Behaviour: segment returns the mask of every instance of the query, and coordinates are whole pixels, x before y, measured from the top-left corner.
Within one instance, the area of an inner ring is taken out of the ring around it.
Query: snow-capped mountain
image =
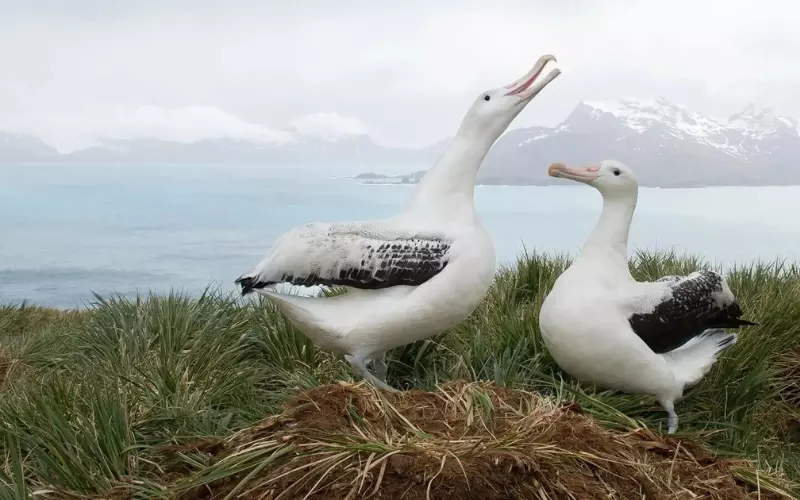
[[[787,184],[800,182],[800,167],[793,164],[800,155],[800,127],[797,120],[780,116],[769,110],[758,110],[751,105],[725,121],[706,116],[662,98],[648,100],[625,98],[614,100],[580,102],[563,123],[551,129],[539,127],[510,131],[501,138],[489,154],[480,175],[480,181],[487,183],[504,183],[511,178],[515,184],[540,184],[553,182],[546,175],[547,165],[554,161],[589,163],[612,158],[628,163],[635,169],[642,185],[667,186],[751,184]]]
[[[752,103],[742,111],[730,117],[728,123],[728,128],[739,132],[745,137],[752,140],[759,141],[781,133],[797,134],[800,133],[800,123],[798,120],[780,116],[774,113],[773,110],[768,108],[759,110]]]
[[[485,184],[551,184],[560,182],[546,175],[547,166],[555,161],[579,164],[594,163],[603,159],[618,159],[634,167],[641,184],[647,186],[688,186],[778,184],[800,184],[800,123],[768,109],[760,110],[751,105],[726,120],[709,117],[661,98],[648,99],[623,99],[580,102],[563,122],[555,127],[535,127],[510,130],[501,137],[489,153],[479,174],[478,181]],[[155,164],[175,163],[190,164],[250,164],[284,169],[299,165],[314,165],[339,176],[363,172],[400,173],[429,168],[450,142],[448,138],[426,148],[412,149],[387,148],[376,144],[366,134],[352,134],[336,137],[305,136],[295,130],[286,130],[287,140],[275,142],[226,138],[207,139],[189,143],[157,139],[107,140],[95,147],[62,155],[35,137],[0,133],[0,162],[46,161],[51,162]]]

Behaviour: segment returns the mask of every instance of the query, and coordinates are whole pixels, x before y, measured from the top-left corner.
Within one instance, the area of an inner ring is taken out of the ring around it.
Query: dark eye
[[[619,176],[621,173],[621,171],[619,169],[615,168],[614,170],[613,168],[613,173],[615,176]]]
[[[490,100],[490,96],[489,95],[485,95],[484,98],[485,101],[489,101]]]

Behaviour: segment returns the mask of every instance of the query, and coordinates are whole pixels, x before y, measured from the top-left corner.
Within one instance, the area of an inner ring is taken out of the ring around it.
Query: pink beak
[[[532,85],[541,74],[548,62],[557,62],[556,57],[549,54],[541,56],[532,69],[522,77],[505,87],[508,91],[506,95],[519,95],[522,99],[527,99],[532,97],[539,93],[542,89],[560,74],[560,70],[557,68],[549,73],[539,84]]]
[[[600,166],[590,166],[579,168],[572,168],[568,167],[562,163],[553,163],[548,168],[548,175],[552,177],[563,178],[585,183],[590,183],[599,177]]]

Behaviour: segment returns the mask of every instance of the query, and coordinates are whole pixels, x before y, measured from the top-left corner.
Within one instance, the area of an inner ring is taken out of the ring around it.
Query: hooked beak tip
[[[548,63],[557,61],[553,54],[547,54],[540,57],[532,69],[525,75],[516,81],[504,87],[509,90],[506,95],[517,95],[527,102],[536,95],[546,86],[561,73],[560,68],[555,68],[548,73],[541,81],[537,82]]]
[[[565,168],[567,167],[562,163],[552,163],[548,168],[548,175],[552,177],[559,177],[559,172]]]

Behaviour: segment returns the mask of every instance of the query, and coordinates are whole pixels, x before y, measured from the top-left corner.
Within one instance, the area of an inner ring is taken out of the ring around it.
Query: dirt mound
[[[558,407],[533,393],[498,388],[491,385],[455,382],[435,392],[408,391],[397,394],[381,393],[365,385],[327,385],[304,392],[286,404],[284,412],[213,446],[215,463],[177,486],[182,498],[267,498],[354,499],[358,498],[405,499],[447,498],[468,499],[590,499],[735,499],[758,498],[760,494],[736,478],[752,470],[747,462],[716,458],[689,441],[662,437],[644,429],[622,434],[602,429],[576,405]],[[787,498],[767,491],[762,483],[760,498]]]

